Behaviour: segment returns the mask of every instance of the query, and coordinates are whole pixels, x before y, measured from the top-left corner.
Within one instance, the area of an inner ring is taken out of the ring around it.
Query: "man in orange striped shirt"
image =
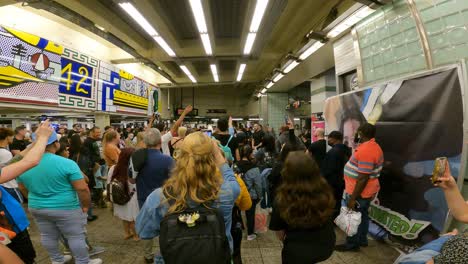
[[[359,226],[357,234],[351,237],[347,237],[346,244],[336,246],[336,251],[357,251],[362,247],[366,247],[368,244],[367,236],[369,225],[369,220],[368,211],[370,204],[380,189],[379,178],[384,162],[383,152],[379,145],[375,140],[376,126],[366,123],[359,127],[356,135],[355,142],[359,145],[346,165],[344,169],[345,191],[343,197],[343,205],[351,209],[361,212],[362,216],[361,224]]]

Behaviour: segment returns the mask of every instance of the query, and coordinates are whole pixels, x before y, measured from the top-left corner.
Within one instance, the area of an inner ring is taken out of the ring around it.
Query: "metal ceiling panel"
[[[195,69],[198,76],[209,75],[211,75],[211,71],[210,69],[209,62],[205,60],[200,60],[198,61],[193,61],[192,64]]]
[[[186,0],[159,0],[154,2],[155,6],[158,13],[164,20],[167,25],[180,40],[184,40],[197,39],[199,36],[198,30],[196,26],[190,6],[189,2]]]
[[[220,60],[219,63],[219,70],[221,74],[228,74],[232,73],[233,74],[236,72],[237,68],[237,60]]]
[[[179,76],[183,76],[184,74],[180,68],[177,64],[176,62],[172,61],[166,61],[162,62],[159,63],[161,63],[171,72],[175,74],[175,75],[179,77]]]
[[[245,21],[245,17],[247,12],[248,2],[247,0],[210,0],[210,6],[213,23],[214,34],[216,38],[240,38],[242,33],[243,25]]]

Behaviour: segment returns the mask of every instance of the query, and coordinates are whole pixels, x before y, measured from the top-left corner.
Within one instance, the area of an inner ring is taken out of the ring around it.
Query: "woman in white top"
[[[128,177],[128,166],[130,158],[133,153],[136,150],[132,148],[126,148],[121,151],[117,164],[109,169],[107,183],[108,185],[112,180],[116,180],[122,183],[127,192],[131,195],[131,199],[127,204],[123,205],[114,204],[114,215],[123,220],[124,233],[125,233],[124,239],[129,239],[133,237],[135,241],[139,240],[138,236],[135,231],[135,221],[139,211],[136,192],[136,188],[135,181]]]
[[[13,141],[14,135],[15,135],[13,130],[9,128],[0,128],[0,167],[5,165],[14,157],[8,148],[8,147]],[[11,194],[19,203],[23,202],[22,196],[18,190],[18,185],[16,179],[11,180],[1,184],[9,194]]]

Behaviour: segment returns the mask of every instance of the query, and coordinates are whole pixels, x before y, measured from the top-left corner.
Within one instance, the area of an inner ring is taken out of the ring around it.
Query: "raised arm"
[[[194,108],[190,105],[188,105],[184,110],[184,111],[176,122],[171,129],[171,134],[174,135],[176,134],[178,129],[182,123],[186,115],[192,111],[193,109]]]
[[[444,192],[447,202],[447,203],[454,218],[461,222],[468,223],[468,206],[459,190],[455,178],[451,174],[450,167],[447,162],[446,170],[443,177],[439,177],[439,182],[435,185],[441,187]]]
[[[4,183],[9,181],[17,177],[34,166],[38,165],[44,153],[47,142],[49,137],[52,133],[53,128],[50,125],[49,121],[47,120],[42,123],[36,131],[37,139],[33,146],[31,146],[29,150],[23,153],[26,153],[21,160],[16,159],[17,162],[13,163],[2,168],[0,178],[0,183]]]

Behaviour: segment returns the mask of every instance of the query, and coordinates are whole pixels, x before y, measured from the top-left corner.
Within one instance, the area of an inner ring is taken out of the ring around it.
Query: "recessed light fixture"
[[[240,64],[238,73],[237,78],[237,80],[238,82],[242,80],[243,74],[245,70],[246,66],[246,64],[244,63],[242,64]]]
[[[249,33],[247,36],[246,42],[244,48],[243,54],[246,55],[250,54],[251,51],[256,37],[256,33]]]
[[[244,47],[243,54],[245,55],[249,55],[252,49],[254,42],[255,42],[256,34],[258,31],[268,3],[268,0],[257,0],[256,5],[254,12],[249,29],[249,33],[248,33]]]
[[[261,93],[263,94],[267,92],[267,89],[265,88],[263,89],[262,89]]]
[[[216,81],[214,82],[219,82],[219,76],[217,70],[216,64],[211,64],[210,66],[214,80]]]
[[[210,56],[212,55],[212,48],[209,35],[208,32],[206,21],[201,0],[190,0],[189,2],[191,7],[194,18],[204,47],[205,51],[206,54]]]
[[[251,23],[250,28],[250,32],[257,32],[259,28],[263,17],[267,6],[268,4],[268,0],[257,0],[257,1],[253,17]]]
[[[138,24],[158,43],[169,56],[174,57],[176,56],[175,52],[173,51],[167,43],[158,33],[154,28],[138,10],[134,7],[132,3],[128,2],[123,2],[118,5]]]
[[[119,6],[131,16],[150,36],[154,36],[159,34],[157,32],[154,28],[138,10],[134,7],[132,3],[126,2],[122,2],[124,3],[119,3]]]
[[[161,47],[169,56],[174,57],[176,56],[175,52],[173,51],[164,39],[160,36],[155,36],[154,39]]]
[[[191,73],[188,68],[185,65],[181,65],[179,66],[182,70],[189,78],[193,83],[194,83],[198,82],[196,80]]]

